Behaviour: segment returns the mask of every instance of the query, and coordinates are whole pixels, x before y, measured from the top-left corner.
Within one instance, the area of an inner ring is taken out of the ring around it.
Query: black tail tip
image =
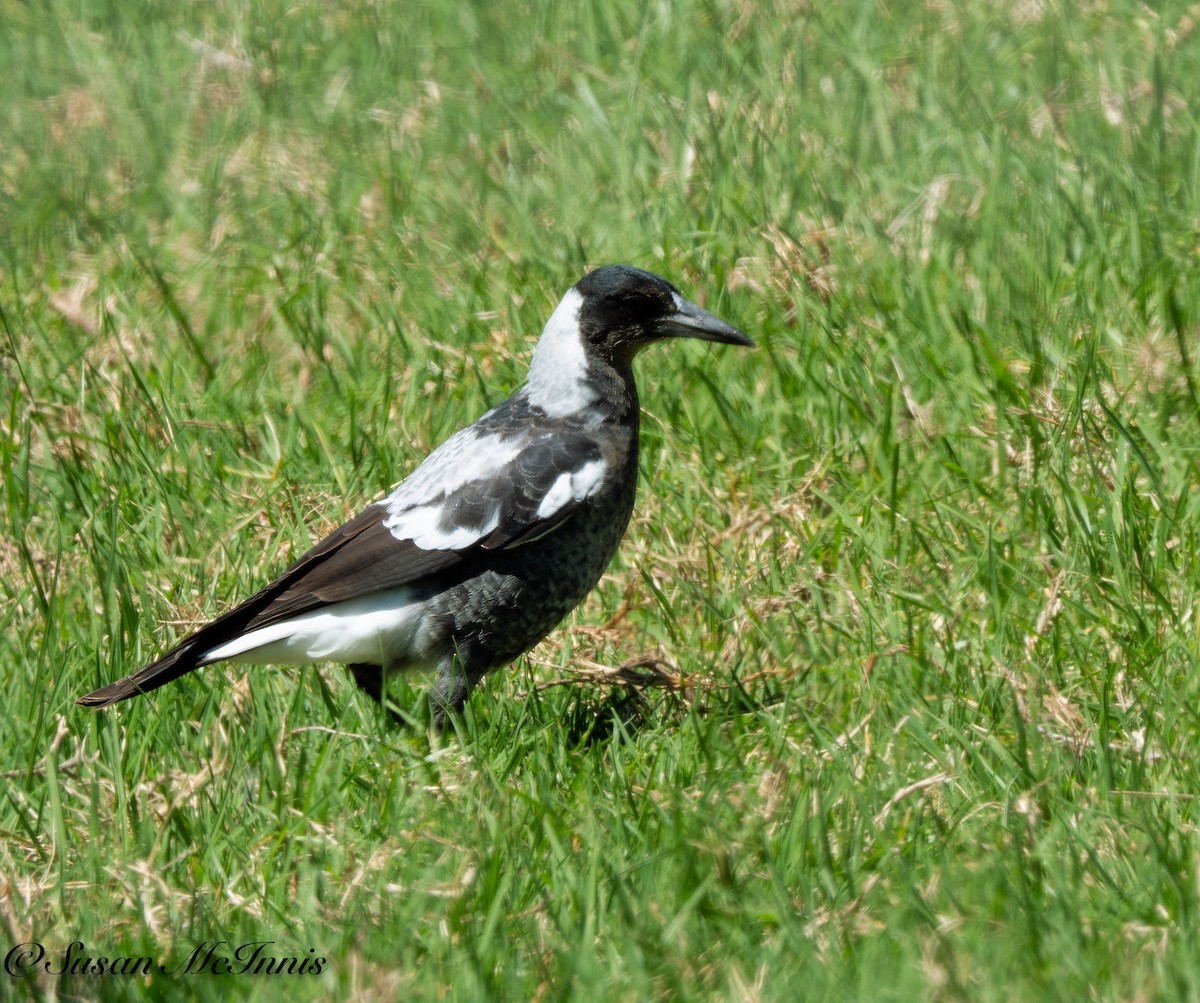
[[[124,680],[101,688],[76,699],[75,704],[95,709],[99,709],[110,705],[142,692],[139,688]]]

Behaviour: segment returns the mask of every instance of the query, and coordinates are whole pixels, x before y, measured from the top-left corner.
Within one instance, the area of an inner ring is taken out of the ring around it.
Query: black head
[[[592,271],[579,281],[573,289],[581,296],[578,317],[579,330],[587,351],[615,361],[626,360],[647,344],[664,338],[687,337],[722,343],[752,347],[753,343],[745,334],[682,297],[674,285],[654,274],[628,265],[607,265]]]
[[[566,293],[548,321],[534,351],[527,382],[528,400],[548,414],[559,416],[583,414],[602,401],[620,400],[630,405],[636,418],[636,399],[630,363],[638,350],[654,341],[672,337],[687,337],[751,347],[753,342],[743,333],[682,297],[672,284],[649,272],[625,265],[608,265],[589,273]]]

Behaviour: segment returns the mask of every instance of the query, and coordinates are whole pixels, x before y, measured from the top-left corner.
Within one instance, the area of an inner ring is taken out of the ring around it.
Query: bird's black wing
[[[386,498],[374,504],[319,542],[258,593],[195,632],[159,659],[134,674],[80,698],[81,705],[102,706],[156,688],[204,664],[206,653],[250,630],[268,626],[338,602],[432,580],[442,584],[486,566],[488,552],[520,546],[551,533],[571,517],[600,486],[608,472],[596,440],[580,431],[529,431],[519,436],[482,435],[473,426],[452,437]]]
[[[527,441],[512,460],[478,478],[454,481],[446,492],[414,498],[404,485],[313,548],[284,573],[288,583],[248,622],[247,629],[257,629],[323,606],[432,579],[442,581],[461,572],[465,576],[487,561],[487,552],[519,546],[550,533],[572,516],[598,484],[604,471],[599,446],[585,434],[546,433]]]

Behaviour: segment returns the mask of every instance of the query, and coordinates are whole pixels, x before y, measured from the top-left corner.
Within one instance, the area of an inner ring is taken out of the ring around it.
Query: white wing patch
[[[467,548],[497,528],[500,515],[500,504],[494,505],[484,521],[475,525],[456,526],[448,531],[438,526],[444,510],[453,500],[449,499],[444,502],[428,505],[393,513],[384,520],[384,524],[396,538],[410,541],[419,548],[425,550],[453,550]]]
[[[426,551],[462,551],[480,543],[503,528],[502,539],[527,541],[541,529],[537,522],[549,519],[598,490],[606,470],[594,440],[570,428],[531,436],[524,421],[530,406],[551,417],[577,413],[595,401],[595,392],[589,385],[586,353],[579,325],[583,296],[575,289],[569,290],[550,318],[535,350],[527,384],[523,392],[451,437],[424,460],[411,475],[379,503],[386,509],[382,524],[394,538]]]
[[[543,498],[537,510],[537,516],[542,519],[548,518],[571,502],[579,503],[588,497],[600,486],[607,466],[603,460],[594,460],[585,464],[577,470],[561,474],[554,482]]]
[[[381,502],[389,509],[389,519],[410,509],[437,501],[452,494],[467,483],[492,477],[518,455],[523,443],[519,436],[508,439],[492,434],[481,434],[470,426],[457,432],[436,449],[399,485]],[[480,421],[484,421],[493,412],[487,412]]]
[[[453,505],[454,494],[469,483],[494,477],[517,457],[522,447],[520,436],[508,439],[492,434],[481,434],[469,427],[458,432],[427,457],[413,473],[381,502],[388,510],[382,524],[399,540],[410,541],[422,550],[454,550],[468,547],[496,528],[500,517],[499,505],[494,505],[478,525],[454,526],[449,532],[439,526],[447,505]]]

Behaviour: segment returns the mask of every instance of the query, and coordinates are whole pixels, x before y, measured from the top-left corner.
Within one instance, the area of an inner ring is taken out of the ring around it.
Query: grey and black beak
[[[676,295],[675,300],[676,310],[658,321],[657,332],[661,337],[686,337],[726,344],[754,347],[754,343],[747,335],[695,304]]]

